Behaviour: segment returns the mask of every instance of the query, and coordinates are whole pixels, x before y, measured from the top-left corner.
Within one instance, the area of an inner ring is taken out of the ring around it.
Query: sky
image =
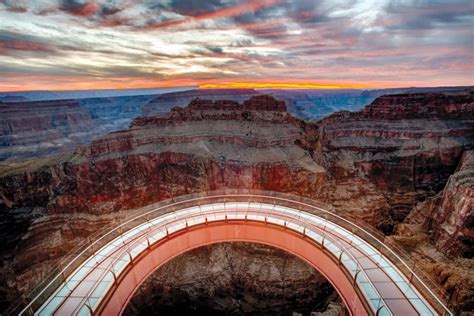
[[[224,87],[347,88],[375,88],[396,87],[474,85],[474,0],[447,1],[427,0],[326,0],[256,0],[252,1],[222,0],[0,0],[0,91],[150,88],[177,86]]]

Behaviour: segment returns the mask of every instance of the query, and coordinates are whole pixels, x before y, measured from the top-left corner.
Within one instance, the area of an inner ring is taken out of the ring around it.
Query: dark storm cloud
[[[120,1],[115,1],[111,0],[113,1],[106,1],[105,3],[101,4],[100,8],[98,12],[100,16],[105,17],[116,14],[116,13],[120,12],[125,9],[125,5]]]

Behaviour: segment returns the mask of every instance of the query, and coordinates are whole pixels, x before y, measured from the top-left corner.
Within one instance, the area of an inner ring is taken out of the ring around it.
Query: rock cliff
[[[416,203],[435,195],[443,189],[449,177],[456,169],[463,153],[467,149],[472,148],[474,136],[474,94],[462,92],[458,95],[428,93],[424,94],[412,94],[390,95],[379,98],[359,112],[338,112],[318,122],[320,133],[316,157],[336,181],[339,194],[333,198],[337,205],[343,201],[347,190],[352,191],[358,187],[353,181],[366,181],[375,186],[383,197],[378,201],[372,201],[366,204],[377,203],[385,204],[388,212],[388,219],[378,225],[385,233],[389,233],[397,223],[401,222]],[[349,195],[348,199],[353,199],[353,195]]]
[[[128,127],[132,119],[140,115],[142,105],[156,96],[122,96],[124,97],[92,98],[77,100],[65,100],[18,102],[0,103],[0,160],[23,160],[69,153],[73,152],[76,144],[85,144],[110,132]]]
[[[73,154],[46,159],[0,164],[0,210],[4,215],[0,224],[1,242],[6,245],[1,252],[4,276],[0,284],[0,296],[10,300],[36,283],[54,262],[82,240],[109,221],[118,221],[126,215],[127,210],[181,194],[227,188],[249,188],[287,192],[310,197],[332,204],[342,211],[351,213],[390,235],[394,230],[398,239],[409,238],[409,219],[414,218],[418,208],[439,196],[456,170],[473,170],[464,153],[474,144],[473,94],[468,92],[442,93],[442,103],[435,94],[409,94],[381,97],[359,112],[340,112],[318,122],[306,122],[289,114],[283,103],[269,96],[257,95],[244,102],[196,99],[185,108],[175,107],[163,115],[135,119],[128,129],[111,133],[94,141],[90,145],[78,146]],[[472,217],[464,204],[457,203],[454,211],[462,217],[454,230],[459,233],[453,241],[445,236],[454,229],[448,213],[430,216],[432,230],[441,236],[436,244],[426,227],[427,245],[433,251],[467,253],[472,249],[468,242],[465,250],[456,250],[470,233]],[[453,185],[453,192],[463,201],[472,201],[472,196],[461,192],[469,192]],[[465,182],[472,191],[472,183]]]
[[[474,151],[471,150],[464,153],[458,167],[453,175],[451,175],[439,201],[439,205],[436,205],[433,211],[431,226],[434,231],[433,238],[440,249],[448,249],[451,253],[468,258],[474,258]]]
[[[93,136],[94,126],[91,115],[79,106],[79,102],[72,100],[57,101],[21,102],[9,104],[0,104],[0,160],[4,160],[12,157],[18,158],[33,157],[39,157],[46,154],[57,154],[64,153],[73,149],[76,140],[82,139],[89,141]]]

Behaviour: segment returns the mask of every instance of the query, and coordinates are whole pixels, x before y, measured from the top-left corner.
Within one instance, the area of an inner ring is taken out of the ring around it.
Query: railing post
[[[131,265],[133,266],[133,259],[131,253],[130,254],[130,250],[128,247],[127,252],[127,253],[129,257]]]
[[[117,287],[118,283],[117,277],[116,275],[114,271],[113,272],[113,267],[112,265],[109,271],[112,273],[114,279],[114,283]]]
[[[342,249],[338,259],[338,264],[340,267],[342,259],[342,254],[344,253],[344,249],[343,251]]]
[[[88,302],[84,304],[87,308],[89,311],[91,316],[94,315],[94,311],[93,311],[91,306],[90,305],[89,298],[87,298],[87,300]]]
[[[356,286],[356,284],[357,278],[359,274],[362,270],[357,270],[356,275],[355,273],[353,285]]]
[[[149,250],[151,246],[148,236],[146,237],[147,245],[147,249]]]

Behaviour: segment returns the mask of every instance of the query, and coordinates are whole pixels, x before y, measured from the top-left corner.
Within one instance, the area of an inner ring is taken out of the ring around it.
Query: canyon
[[[309,120],[294,116],[285,99],[245,90],[230,100],[222,100],[222,94],[211,98],[177,95],[146,96],[140,106],[131,101],[61,101],[63,115],[70,124],[59,124],[49,133],[57,111],[51,102],[44,101],[36,106],[45,118],[32,126],[18,115],[7,117],[11,105],[1,105],[3,134],[2,143],[15,148],[14,132],[27,139],[38,133],[45,140],[72,138],[77,130],[88,130],[89,134],[63,151],[58,150],[35,159],[21,160],[6,160],[0,163],[0,235],[2,264],[1,268],[0,293],[2,308],[29,290],[46,275],[50,268],[79,243],[104,226],[119,222],[128,216],[129,210],[178,195],[227,188],[244,188],[285,192],[308,197],[333,205],[342,214],[347,214],[367,223],[387,235],[387,240],[411,255],[422,270],[435,280],[458,313],[467,312],[474,308],[473,242],[474,234],[472,206],[474,191],[474,89],[405,93],[380,96],[359,111],[339,111],[321,119]],[[311,280],[326,288],[319,275],[277,252],[265,250],[272,259],[261,261],[280,272],[282,260],[298,266],[297,273],[286,272],[285,284],[291,291],[285,293],[283,303],[292,301],[288,293],[302,290],[291,287]],[[163,271],[176,271],[189,265],[189,260],[177,258],[153,276],[159,290],[146,283],[133,300],[137,302],[145,300],[139,293],[158,292],[174,284]],[[264,250],[236,245],[213,249],[200,249],[184,256],[203,261],[212,253],[250,253]],[[205,264],[193,266],[193,272],[187,280],[176,280],[175,288],[204,272]],[[95,120],[110,121],[112,127],[99,133],[91,123]],[[206,274],[208,282],[229,267],[224,264],[213,274]],[[200,285],[185,287],[184,297],[196,292]],[[25,108],[25,118],[33,111],[31,106],[20,104],[16,108]],[[236,262],[235,273],[242,275],[244,268]],[[328,289],[319,293],[328,297],[335,294]],[[135,117],[139,111],[149,116]],[[246,274],[241,280],[249,280],[252,276]]]
[[[231,100],[240,103],[251,97],[262,94],[268,94],[286,102],[288,112],[295,117],[308,121],[320,119],[340,110],[357,111],[377,97],[387,93],[416,92],[425,92],[436,91],[443,88],[415,88],[368,90],[290,90],[220,89],[193,89],[190,86],[165,89],[113,90],[73,91],[36,91],[0,93],[0,129],[3,133],[0,137],[0,160],[24,160],[35,158],[51,157],[60,154],[72,153],[77,145],[86,144],[111,132],[127,128],[133,119],[140,116],[154,116],[169,112],[173,107],[186,105],[195,98],[214,100]],[[443,89],[456,91],[454,87]]]

